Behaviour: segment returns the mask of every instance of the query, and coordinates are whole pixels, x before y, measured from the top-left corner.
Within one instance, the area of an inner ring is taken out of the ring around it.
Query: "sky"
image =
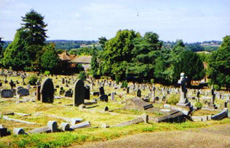
[[[145,32],[154,32],[158,34],[160,40],[167,41],[176,41],[177,39],[181,39],[185,42],[199,42],[211,40],[217,40],[222,41],[223,37],[230,34],[230,0],[0,0],[0,36],[6,41],[13,40],[17,29],[21,27],[22,22],[21,17],[23,16],[32,9],[33,9],[44,16],[44,21],[48,24],[47,31],[48,40],[60,39],[71,40],[98,40],[98,38],[103,36],[109,39],[115,36],[117,31],[121,29],[131,29],[144,35]]]

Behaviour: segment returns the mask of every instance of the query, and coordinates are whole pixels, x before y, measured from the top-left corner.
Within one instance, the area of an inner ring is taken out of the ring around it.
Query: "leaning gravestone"
[[[44,80],[41,86],[41,92],[40,90],[41,94],[41,99],[43,103],[53,103],[54,95],[54,86],[52,80],[53,79],[48,78]]]
[[[14,93],[13,90],[9,89],[3,89],[1,92],[1,97],[4,98],[12,98]]]
[[[84,103],[85,93],[84,82],[81,80],[77,80],[79,81],[75,82],[74,87],[74,93],[73,98],[74,96],[73,100],[74,100],[73,104],[74,106],[78,106]]]

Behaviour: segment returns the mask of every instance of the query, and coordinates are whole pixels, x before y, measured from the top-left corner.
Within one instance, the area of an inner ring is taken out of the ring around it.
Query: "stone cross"
[[[180,100],[178,104],[176,105],[185,106],[190,106],[190,103],[186,97],[187,91],[186,85],[187,81],[187,78],[185,77],[185,73],[181,73],[180,75],[180,79],[178,81],[178,85],[179,83],[181,85],[180,90]]]

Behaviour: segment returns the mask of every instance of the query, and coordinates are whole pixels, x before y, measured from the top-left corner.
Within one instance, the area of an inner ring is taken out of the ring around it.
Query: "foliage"
[[[209,68],[208,70],[209,78],[211,78],[211,84],[215,84],[219,86],[220,89],[222,87],[220,86],[229,87],[230,85],[230,36],[228,36],[224,37],[224,38],[220,48],[217,50],[212,52],[210,57],[209,60]]]
[[[31,85],[36,85],[37,80],[38,82],[38,77],[35,75],[31,75],[28,79],[28,83]]]
[[[93,76],[94,78],[97,74],[98,76],[99,67],[98,58],[97,60],[96,50],[95,52],[96,49],[94,45],[93,52],[91,62],[91,73]]]
[[[55,50],[53,46],[51,45],[47,45],[45,46],[44,46],[43,50],[46,51],[42,54],[41,59],[41,66],[44,70],[48,70],[52,73],[55,73],[56,72],[56,68],[58,67],[60,59],[59,59]]]
[[[197,101],[195,104],[195,108],[196,106],[199,110],[200,109],[204,106],[203,105],[202,103]]]
[[[82,80],[83,81],[87,80],[86,79],[86,73],[83,71],[82,70],[79,74],[78,79]]]
[[[26,13],[25,17],[22,17],[22,22],[23,20],[22,26],[21,28],[17,30],[14,40],[10,44],[4,52],[3,65],[8,68],[10,65],[15,70],[24,70],[25,67],[37,70],[41,67],[33,67],[34,63],[35,62],[39,61],[40,57],[40,52],[45,44],[46,36],[46,29],[47,24],[45,24],[43,20],[45,18],[40,14],[38,13],[33,10],[29,11],[31,12]]]
[[[173,95],[169,95],[167,99],[167,103],[166,101],[167,104],[176,105],[179,101],[180,99],[178,94],[171,94]]]
[[[102,70],[103,74],[109,75],[115,77],[117,77],[117,79],[124,79],[126,75],[128,67],[127,63],[130,62],[131,62],[132,56],[132,51],[134,48],[133,39],[140,36],[140,34],[135,32],[132,30],[119,30],[114,38],[113,38],[109,40],[105,43],[105,47],[103,52],[103,56],[102,58],[103,62],[99,65],[102,66]]]
[[[130,66],[129,71],[131,71],[131,73],[136,75],[142,80],[146,80],[150,81],[150,79],[154,78],[153,76],[154,70],[154,66],[156,63],[156,58],[158,57],[162,44],[163,43],[159,41],[159,37],[156,33],[150,32],[146,32],[148,33],[145,33],[144,37],[139,37],[134,40],[134,43],[135,47],[132,51],[133,58],[132,59],[132,63],[130,63]]]
[[[51,74],[50,71],[46,70],[45,69],[44,75],[48,76],[49,75]]]
[[[127,88],[128,87],[128,83],[126,79],[125,81],[122,82],[121,88]]]

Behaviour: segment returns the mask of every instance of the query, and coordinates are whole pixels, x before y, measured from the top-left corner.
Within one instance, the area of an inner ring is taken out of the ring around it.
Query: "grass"
[[[96,128],[80,129],[73,132],[54,133],[46,134],[38,134],[26,135],[14,136],[14,135],[1,138],[0,140],[1,142],[0,147],[14,147],[18,148],[25,147],[38,147],[42,148],[53,147],[63,147],[70,146],[73,144],[82,144],[88,142],[98,141],[102,141],[114,139],[128,135],[150,132],[168,131],[181,130],[204,127],[215,125],[224,124],[228,124],[230,123],[230,119],[226,119],[219,121],[197,122],[185,122],[180,124],[178,123],[170,123],[148,124],[143,124],[145,123],[130,126],[111,128],[106,129]]]

